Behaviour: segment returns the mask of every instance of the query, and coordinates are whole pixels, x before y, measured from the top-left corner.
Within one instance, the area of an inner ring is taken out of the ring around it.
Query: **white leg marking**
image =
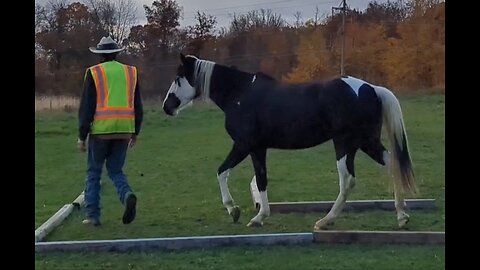
[[[257,203],[260,205],[261,204],[260,199],[260,193],[259,193],[256,181],[256,176],[254,175],[251,181],[250,186],[251,193],[254,207],[256,207]]]
[[[406,212],[406,204],[404,199],[403,188],[404,187],[398,186],[397,187],[397,182],[392,178],[394,184],[395,206],[397,214],[397,219],[399,226],[399,227],[403,227],[409,220],[409,216]],[[388,151],[384,151],[383,156],[384,163],[386,164],[388,172],[391,176],[393,176],[391,170],[390,158],[390,154]]]
[[[261,226],[263,225],[263,221],[266,217],[270,216],[270,211],[267,193],[267,191],[261,191],[259,192],[260,196],[260,209],[258,213],[255,217],[251,219],[250,223],[246,226]]]
[[[227,170],[223,172],[219,175],[217,175],[217,178],[219,183],[222,199],[222,203],[227,209],[229,214],[231,213],[233,206],[233,199],[229,191],[228,184],[229,183],[227,183],[230,170],[231,169],[227,169]]]
[[[340,159],[337,163],[337,167],[339,176],[339,184],[340,190],[336,200],[332,208],[326,216],[320,220],[316,222],[314,229],[318,230],[324,227],[333,223],[338,216],[342,210],[345,204],[349,191],[353,188],[355,184],[355,180],[353,176],[349,173],[346,164],[346,160],[347,156],[346,155]]]

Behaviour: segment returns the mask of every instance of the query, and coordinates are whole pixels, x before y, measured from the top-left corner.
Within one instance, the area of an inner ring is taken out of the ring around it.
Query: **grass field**
[[[308,246],[292,247],[277,246],[273,247],[236,247],[198,251],[135,253],[126,254],[120,253],[104,253],[64,254],[60,253],[36,256],[36,269],[113,269],[117,270],[124,269],[150,269],[154,270],[163,269],[173,270],[180,269],[184,270],[189,269],[249,269],[256,270],[261,269],[290,270],[392,270],[419,269],[424,270],[435,269],[445,269],[444,247],[378,246],[338,245],[331,246],[314,244]]]
[[[233,223],[222,207],[216,171],[230,149],[231,141],[223,127],[223,114],[216,107],[198,104],[174,118],[167,117],[159,107],[146,107],[145,123],[137,147],[130,151],[125,169],[131,185],[139,198],[137,218],[129,227],[121,224],[122,207],[110,182],[106,177],[102,193],[102,227],[90,228],[81,226],[82,212],[75,213],[60,227],[49,236],[47,240],[114,239],[126,238],[288,232],[311,232],[314,222],[324,214],[273,214],[262,228],[246,228],[246,223],[255,215],[249,190],[249,183],[253,175],[253,168],[248,158],[230,173],[229,186],[233,197],[243,210],[239,225]],[[42,269],[155,269],[156,262],[168,269],[211,269],[236,267],[250,270],[262,264],[277,269],[406,269],[444,269],[444,247],[411,247],[407,246],[371,247],[313,245],[300,248],[230,248],[219,251],[195,251],[170,253],[94,254],[57,254],[36,256],[36,266]],[[38,112],[36,116],[36,152],[35,171],[36,205],[35,228],[39,226],[64,204],[72,201],[84,188],[86,156],[76,151],[76,113],[54,112]],[[420,190],[419,198],[435,198],[439,207],[438,211],[412,211],[407,230],[445,230],[445,210],[444,95],[425,96],[401,98],[414,166]],[[332,143],[328,143],[311,149],[295,151],[273,150],[268,151],[269,201],[334,200],[338,192],[338,179]],[[357,184],[349,199],[392,199],[392,184],[383,169],[363,153],[358,152],[355,164]],[[363,213],[342,213],[334,229],[397,230],[395,212],[374,211]],[[290,265],[286,255],[295,256],[296,264]],[[268,258],[263,262],[256,262],[255,258]],[[235,261],[239,265],[229,265]],[[109,261],[110,265],[101,266]]]

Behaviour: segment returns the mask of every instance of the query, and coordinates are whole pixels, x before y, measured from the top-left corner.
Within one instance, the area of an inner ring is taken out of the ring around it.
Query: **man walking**
[[[129,224],[134,220],[136,213],[136,205],[137,199],[128,183],[127,178],[123,171],[128,147],[133,147],[139,134],[143,116],[143,107],[138,85],[138,80],[136,67],[123,64],[116,60],[117,54],[123,50],[111,37],[102,37],[96,48],[90,47],[90,51],[99,55],[101,59],[100,64],[90,67],[86,70],[82,96],[79,111],[79,127],[78,148],[82,151],[87,151],[87,142],[88,140],[87,174],[85,194],[86,219],[83,220],[83,224],[98,226],[100,222],[100,181],[104,163],[109,176],[117,191],[120,201],[125,207],[122,220],[123,224]]]

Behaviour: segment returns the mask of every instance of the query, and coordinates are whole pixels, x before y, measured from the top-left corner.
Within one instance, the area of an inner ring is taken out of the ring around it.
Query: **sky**
[[[278,13],[289,23],[295,23],[294,15],[297,11],[301,12],[303,22],[314,17],[316,6],[318,6],[320,15],[326,16],[331,14],[332,10],[331,8],[340,6],[342,0],[176,0],[179,6],[183,7],[183,19],[180,21],[181,27],[194,24],[194,16],[198,10],[207,14],[215,16],[217,20],[218,26],[228,26],[232,18],[232,13],[245,13],[251,10],[264,8],[265,9],[271,9],[273,12]],[[147,5],[151,6],[153,0],[133,0],[137,4],[138,24],[145,24],[146,20],[143,5]],[[347,4],[351,9],[364,10],[372,0],[347,0]],[[35,2],[44,5],[49,0],[35,0]],[[387,0],[375,0],[379,3],[387,2]],[[82,0],[75,1],[83,2]]]

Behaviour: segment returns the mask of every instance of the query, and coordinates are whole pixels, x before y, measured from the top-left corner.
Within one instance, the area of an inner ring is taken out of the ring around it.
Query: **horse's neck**
[[[238,102],[244,92],[249,90],[249,86],[252,82],[253,74],[248,73],[234,69],[223,66],[216,64],[215,71],[212,75],[210,89],[210,99],[220,108],[224,111],[230,106]]]

